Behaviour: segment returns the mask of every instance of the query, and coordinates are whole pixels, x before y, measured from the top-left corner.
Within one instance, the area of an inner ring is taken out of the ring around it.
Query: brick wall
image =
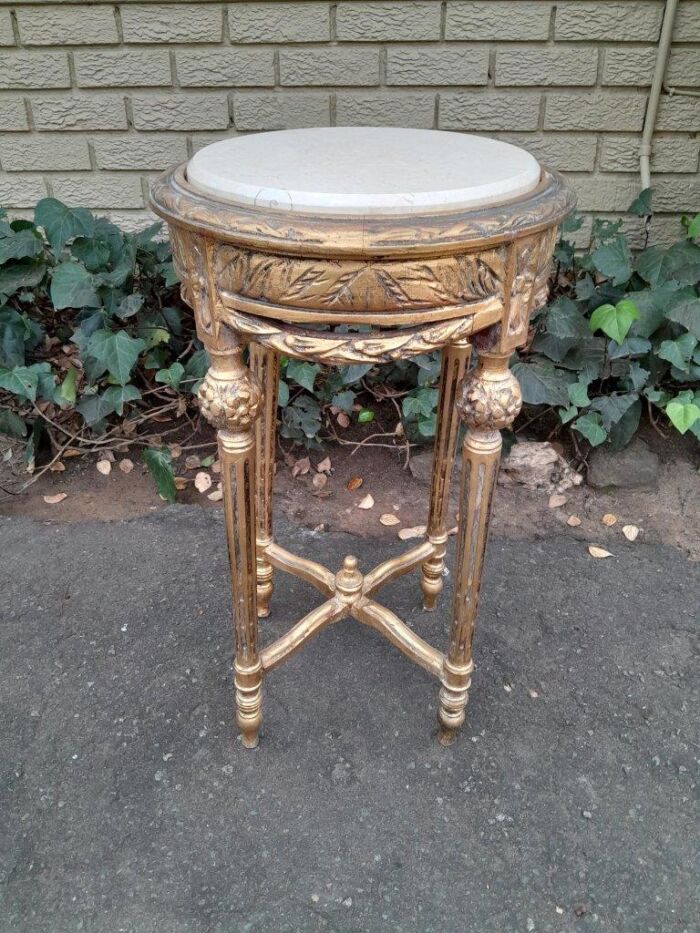
[[[89,2],[0,0],[0,203],[21,215],[47,194],[106,213],[132,228],[148,220],[144,206],[149,177],[208,143],[236,133],[314,125],[406,125],[488,133],[529,148],[536,156],[566,172],[577,188],[581,209],[607,215],[624,210],[638,191],[638,147],[663,10],[662,0],[445,0],[386,0],[266,2]],[[679,211],[700,210],[700,95],[663,98],[659,113],[652,169],[659,217],[654,232],[660,241],[676,233]],[[681,0],[667,82],[680,90],[700,89],[700,0]],[[580,234],[583,245],[591,223]]]

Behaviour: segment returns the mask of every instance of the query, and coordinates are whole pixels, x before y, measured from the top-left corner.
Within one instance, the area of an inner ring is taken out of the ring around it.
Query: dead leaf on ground
[[[211,468],[213,473],[218,474],[220,474],[221,470],[221,463],[219,460],[215,460]]]
[[[317,489],[323,489],[327,483],[328,479],[327,474],[319,472],[315,474],[312,480],[313,486]]]
[[[51,472],[64,472],[66,468],[64,463],[59,460],[52,464],[49,468]]]
[[[457,534],[458,530],[458,526],[456,525],[455,525],[447,531],[448,536],[452,536]]]
[[[134,467],[133,462],[129,459],[124,457],[119,463],[119,468],[123,473],[127,474],[131,473]]]
[[[609,527],[613,526],[617,521],[617,516],[612,513],[606,513],[601,520],[603,524]]]
[[[208,494],[207,498],[212,501],[220,501],[223,497],[223,492],[220,484],[215,490]]]
[[[44,495],[43,500],[48,504],[57,504],[61,502],[67,498],[67,493],[61,492],[63,493],[59,493],[51,495]]]
[[[392,526],[400,523],[399,517],[392,513],[385,513],[380,516],[379,520],[382,525],[387,526]]]
[[[339,426],[343,428],[347,428],[350,424],[350,419],[348,415],[344,412],[339,412],[336,419]]]
[[[566,496],[559,494],[554,494],[549,497],[548,503],[548,507],[551,509],[562,507],[568,501]]]
[[[182,447],[178,444],[174,443],[174,444],[169,445],[169,447],[172,459],[178,459],[182,454]]]
[[[100,458],[102,460],[107,460],[114,463],[116,459],[114,454],[110,449],[101,453]]]
[[[571,514],[567,520],[567,525],[573,527],[577,527],[581,525],[582,521],[577,515]]]
[[[102,459],[97,462],[96,466],[98,471],[105,476],[110,474],[112,469],[110,460]]]
[[[622,531],[627,540],[631,541],[631,542],[635,541],[639,534],[640,530],[638,526],[631,524],[623,526]]]
[[[212,479],[210,474],[204,471],[199,471],[196,475],[194,482],[196,489],[201,493],[203,493],[210,489],[212,484]]]
[[[349,491],[354,491],[358,489],[362,486],[363,482],[363,478],[355,476],[357,477],[353,477],[347,482],[346,487]]]
[[[529,697],[534,699],[539,697],[539,693],[535,689],[529,688],[528,688],[527,692]]]
[[[428,526],[422,525],[406,528],[402,528],[398,533],[398,537],[402,540],[409,540],[414,538],[421,537],[426,533],[427,527]]]
[[[72,448],[68,448],[64,450],[62,456],[65,458],[72,457],[76,457],[81,455],[81,451],[78,449]]]
[[[316,468],[319,473],[330,473],[332,468],[330,457],[327,456],[318,464]]]
[[[181,476],[174,476],[174,484],[177,490],[181,491],[187,487],[188,481],[187,477]]]
[[[188,455],[185,460],[185,465],[186,469],[191,470],[198,469],[201,464],[199,456],[195,455]]]
[[[358,504],[358,508],[366,510],[373,508],[375,504],[375,500],[371,494],[367,494]]]
[[[605,558],[613,556],[610,552],[600,546],[592,544],[588,546],[588,550],[590,555],[595,558]]]
[[[294,477],[307,474],[310,470],[311,466],[309,457],[307,457],[296,460],[292,468],[292,476]]]

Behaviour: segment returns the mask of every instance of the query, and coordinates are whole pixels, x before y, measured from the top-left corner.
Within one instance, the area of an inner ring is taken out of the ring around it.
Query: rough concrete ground
[[[613,559],[592,561],[581,542],[560,535],[531,541],[493,538],[489,551],[476,645],[477,666],[467,723],[456,743],[445,750],[433,738],[438,685],[372,632],[347,621],[322,634],[266,681],[263,741],[250,753],[236,740],[232,719],[228,580],[221,513],[177,506],[126,522],[53,525],[15,518],[0,519],[0,932],[205,933],[332,931],[663,931],[698,931],[697,846],[698,688],[696,626],[700,591],[700,567],[669,546],[617,543]],[[358,552],[365,571],[397,545],[282,526],[279,538],[334,568],[346,552]],[[425,637],[445,645],[447,610],[429,616],[418,609],[417,579],[408,575],[380,595]],[[284,630],[318,598],[303,583],[279,575],[265,640]]]

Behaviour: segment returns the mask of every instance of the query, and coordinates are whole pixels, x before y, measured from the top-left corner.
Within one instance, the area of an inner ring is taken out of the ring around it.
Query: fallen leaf
[[[613,556],[610,552],[599,546],[592,544],[588,546],[588,550],[590,555],[595,558],[605,558]]]
[[[350,419],[348,415],[344,412],[339,412],[336,419],[339,426],[343,428],[347,428],[350,424]]]
[[[211,468],[213,473],[218,474],[220,474],[221,470],[221,463],[219,460],[215,460]]]
[[[64,458],[80,456],[81,452],[79,449],[71,448],[67,448],[63,453]]]
[[[317,525],[311,530],[316,533],[325,531],[325,525],[326,524],[322,523]]]
[[[204,471],[199,471],[196,475],[194,482],[196,489],[201,493],[205,492],[212,486],[212,479],[210,474]]]
[[[458,526],[456,525],[455,525],[447,531],[448,536],[452,536],[457,534],[458,530]]]
[[[392,513],[385,513],[380,516],[379,520],[382,525],[387,526],[392,526],[400,523],[399,517]]]
[[[175,488],[180,491],[185,489],[188,483],[188,479],[183,476],[175,476],[173,477]]]
[[[408,528],[402,528],[398,533],[398,537],[402,540],[407,540],[423,536],[426,532],[427,528],[425,525],[421,525]]]
[[[189,470],[198,469],[201,464],[200,458],[196,455],[188,455],[185,460],[185,467]]]
[[[119,468],[123,473],[128,474],[133,470],[134,466],[133,462],[127,458],[123,458],[119,463]]]
[[[360,488],[363,483],[363,479],[360,477],[353,477],[346,483],[346,488],[350,491],[354,491]]]
[[[502,686],[504,687],[504,691],[508,693],[511,693],[513,688],[511,684],[507,682]]]
[[[102,459],[97,462],[96,466],[98,471],[103,475],[109,475],[112,469],[110,460]]]
[[[640,530],[638,526],[632,524],[623,526],[622,531],[625,537],[631,542],[635,541],[639,534]]]
[[[332,468],[330,457],[327,456],[318,464],[316,468],[319,473],[330,473]]]
[[[100,457],[101,460],[106,460],[114,463],[116,459],[115,456],[111,450],[107,450],[102,453]]]
[[[567,525],[573,527],[577,527],[581,525],[582,521],[577,515],[571,514],[567,520]]]
[[[609,527],[614,525],[617,521],[617,516],[612,513],[606,513],[601,520],[603,524]]]
[[[528,688],[527,692],[530,698],[538,698],[539,696],[539,692],[531,688]]]
[[[43,499],[46,503],[51,505],[61,503],[66,497],[67,499],[67,494],[62,492],[52,495],[44,495]]]
[[[564,505],[568,501],[566,496],[559,494],[554,494],[549,497],[548,503],[548,507],[552,509],[558,508]]]
[[[309,456],[295,461],[292,471],[292,476],[294,477],[307,474],[310,471],[311,467]]]
[[[63,472],[66,468],[63,462],[59,460],[52,464],[49,468],[51,472]]]
[[[171,416],[163,413],[164,414],[157,414],[151,416],[151,420],[160,423],[166,423],[172,420]]]
[[[394,432],[397,437],[404,437],[404,428],[403,423],[399,421],[395,427]]]
[[[371,494],[367,494],[358,504],[358,508],[366,510],[373,508],[375,504],[375,501]]]
[[[169,445],[169,447],[172,459],[178,459],[182,454],[182,448],[179,444],[176,443]]]
[[[317,489],[323,489],[327,483],[328,478],[326,474],[319,472],[314,475],[312,481],[313,486]]]
[[[223,497],[223,491],[219,484],[219,486],[215,490],[208,494],[207,498],[212,501],[220,501]]]

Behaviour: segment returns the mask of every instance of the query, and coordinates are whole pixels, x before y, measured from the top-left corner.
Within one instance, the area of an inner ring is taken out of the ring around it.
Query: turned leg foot
[[[508,368],[508,353],[482,352],[476,368],[465,377],[457,407],[468,428],[464,440],[460,500],[460,522],[458,531],[452,616],[449,647],[444,663],[438,716],[441,742],[448,745],[464,719],[473,666],[472,646],[493,492],[496,484],[501,447],[500,431],[512,423],[521,408],[521,396],[517,381]]]
[[[458,390],[470,353],[470,346],[465,340],[443,348],[442,356],[437,423],[427,533],[429,540],[436,546],[436,553],[422,565],[421,582],[424,610],[433,611],[443,587],[444,562],[447,538],[447,512],[449,501],[449,490],[459,426],[459,417],[455,406]]]
[[[257,379],[243,363],[240,343],[232,334],[221,344],[207,346],[212,364],[198,391],[203,414],[217,429],[227,541],[232,590],[235,643],[235,665],[236,718],[246,748],[257,745],[261,714],[262,665],[259,658],[256,581],[256,520],[254,423],[261,406],[261,390]]]

